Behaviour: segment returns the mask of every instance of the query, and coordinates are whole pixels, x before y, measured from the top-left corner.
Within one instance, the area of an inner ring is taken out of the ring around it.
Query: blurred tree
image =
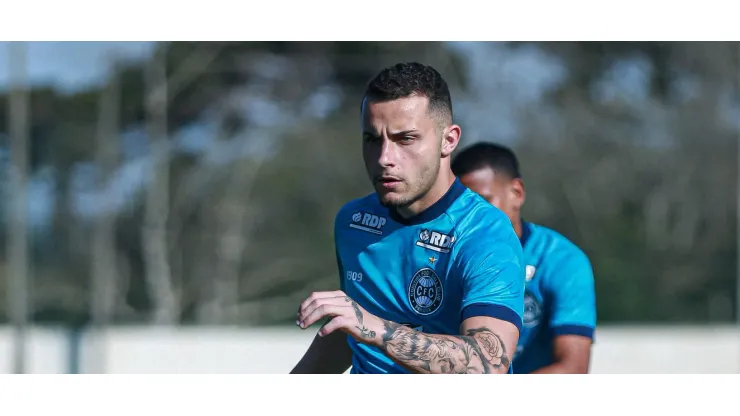
[[[291,319],[296,302],[307,288],[338,284],[333,255],[333,216],[341,202],[370,191],[360,163],[357,126],[360,96],[366,82],[383,66],[405,60],[421,60],[438,65],[456,88],[463,87],[463,61],[441,43],[178,42],[160,44],[151,59],[161,56],[166,60],[166,105],[151,107],[158,86],[146,82],[149,62],[123,64],[115,78],[120,85],[120,134],[118,167],[107,183],[117,193],[116,240],[117,287],[122,291],[115,303],[116,320],[171,322],[169,310],[174,306],[177,320],[213,323],[267,323]],[[52,167],[56,189],[53,229],[42,251],[35,304],[38,320],[67,322],[87,320],[90,299],[87,277],[93,251],[85,241],[93,235],[93,220],[88,213],[101,202],[88,199],[80,206],[80,192],[92,192],[91,175],[98,175],[95,141],[100,87],[65,96],[43,86],[32,90],[34,173]],[[153,146],[147,124],[156,110],[166,107],[166,119],[154,126],[167,135],[166,145]],[[160,166],[155,176],[141,166]],[[7,120],[0,117],[0,131],[7,131]],[[6,105],[6,97],[0,97],[0,105]]]
[[[456,103],[473,104],[486,119],[496,94],[471,80],[470,57],[456,48],[433,42],[181,42],[160,44],[148,61],[123,63],[110,81],[120,86],[118,147],[106,159],[97,146],[99,100],[107,85],[69,95],[41,86],[30,91],[32,115],[30,172],[35,181],[48,180],[55,191],[52,223],[34,239],[34,301],[37,321],[83,323],[89,319],[91,296],[89,281],[93,249],[88,241],[103,241],[108,234],[99,227],[109,221],[115,223],[115,245],[105,264],[115,264],[117,294],[111,305],[116,322],[180,322],[262,324],[291,322],[297,302],[311,290],[338,286],[333,247],[333,217],[342,203],[371,192],[361,160],[358,126],[360,97],[366,82],[381,68],[399,61],[417,60],[435,65],[451,84]],[[735,148],[739,125],[738,46],[730,43],[544,43],[527,44],[557,61],[566,76],[539,101],[515,109],[512,116],[529,193],[524,215],[557,229],[582,246],[591,257],[596,271],[600,321],[722,321],[731,318],[735,255]],[[158,83],[145,82],[154,57],[162,57],[167,78],[165,112],[158,117],[159,137],[148,128]],[[114,217],[97,219],[94,195],[101,178],[113,193]],[[7,94],[0,95],[0,136],[8,131]],[[464,127],[487,120],[471,118]],[[512,52],[527,45],[507,44]],[[146,166],[159,166],[153,176]],[[163,138],[153,147],[153,136]],[[8,273],[4,261],[0,273]]]
[[[740,92],[738,88],[738,45],[730,43],[630,43],[577,42],[573,43],[541,43],[537,46],[557,57],[567,69],[567,77],[547,98],[539,109],[522,113],[523,139],[518,143],[533,200],[524,208],[532,218],[554,226],[580,244],[591,256],[596,271],[599,316],[604,321],[666,321],[687,322],[730,321],[733,315],[736,251],[736,154]],[[558,115],[554,119],[540,116],[550,111]],[[646,80],[645,96],[639,87],[642,78]]]

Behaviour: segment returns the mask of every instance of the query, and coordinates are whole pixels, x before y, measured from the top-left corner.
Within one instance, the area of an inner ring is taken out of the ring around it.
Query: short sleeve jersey
[[[335,218],[335,243],[342,290],[370,313],[384,319],[410,326],[426,333],[458,335],[462,321],[472,316],[488,316],[509,322],[521,329],[524,306],[525,277],[522,246],[507,216],[456,180],[444,197],[423,212],[407,220],[380,204],[376,193],[344,204]],[[406,369],[396,364],[379,349],[360,343],[348,336],[348,341],[353,353],[352,373],[408,373]]]
[[[594,277],[591,265],[585,253],[565,237],[553,230],[530,222],[523,222],[521,239],[525,255],[526,287],[524,302],[523,324],[516,353],[513,360],[514,373],[528,373],[553,363],[553,341],[557,335],[579,335],[593,339],[596,322],[596,306],[594,284]]]

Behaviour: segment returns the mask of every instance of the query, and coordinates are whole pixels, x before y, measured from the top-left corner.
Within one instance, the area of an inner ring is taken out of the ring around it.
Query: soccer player
[[[463,184],[506,213],[511,221],[524,249],[526,264],[525,308],[522,329],[513,363],[514,373],[588,373],[593,334],[596,324],[594,281],[591,265],[583,251],[559,233],[543,226],[524,221],[521,217],[520,210],[525,200],[525,189],[520,173],[518,160],[514,153],[506,147],[490,143],[477,143],[459,152],[452,164],[453,171]]]
[[[299,307],[297,323],[303,330],[324,318],[328,319],[292,373],[343,373],[351,364],[353,373],[508,373],[522,322],[524,281],[523,252],[510,221],[505,214],[462,185],[454,176],[450,167],[451,155],[460,140],[461,128],[454,123],[450,94],[447,84],[434,68],[417,63],[405,63],[383,69],[368,85],[361,104],[362,149],[365,166],[375,192],[345,204],[335,217],[334,231],[341,290],[312,293]]]

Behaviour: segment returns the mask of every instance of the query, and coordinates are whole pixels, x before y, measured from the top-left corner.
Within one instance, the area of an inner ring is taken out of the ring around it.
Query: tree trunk
[[[169,149],[167,137],[167,109],[168,105],[166,64],[164,52],[155,56],[147,73],[147,87],[146,103],[149,127],[148,132],[151,146],[149,154],[150,173],[148,180],[145,208],[144,228],[142,233],[147,285],[154,304],[153,324],[175,324],[179,314],[169,264],[167,244],[167,225],[169,213]]]

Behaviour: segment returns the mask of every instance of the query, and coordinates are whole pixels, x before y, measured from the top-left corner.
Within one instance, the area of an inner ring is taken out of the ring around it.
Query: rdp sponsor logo
[[[416,242],[417,246],[429,249],[442,253],[448,253],[455,240],[455,236],[450,236],[436,231],[424,229],[419,234],[419,238]]]
[[[379,235],[382,235],[382,228],[387,222],[386,218],[369,213],[357,212],[352,215],[352,223],[348,224],[352,228]]]

